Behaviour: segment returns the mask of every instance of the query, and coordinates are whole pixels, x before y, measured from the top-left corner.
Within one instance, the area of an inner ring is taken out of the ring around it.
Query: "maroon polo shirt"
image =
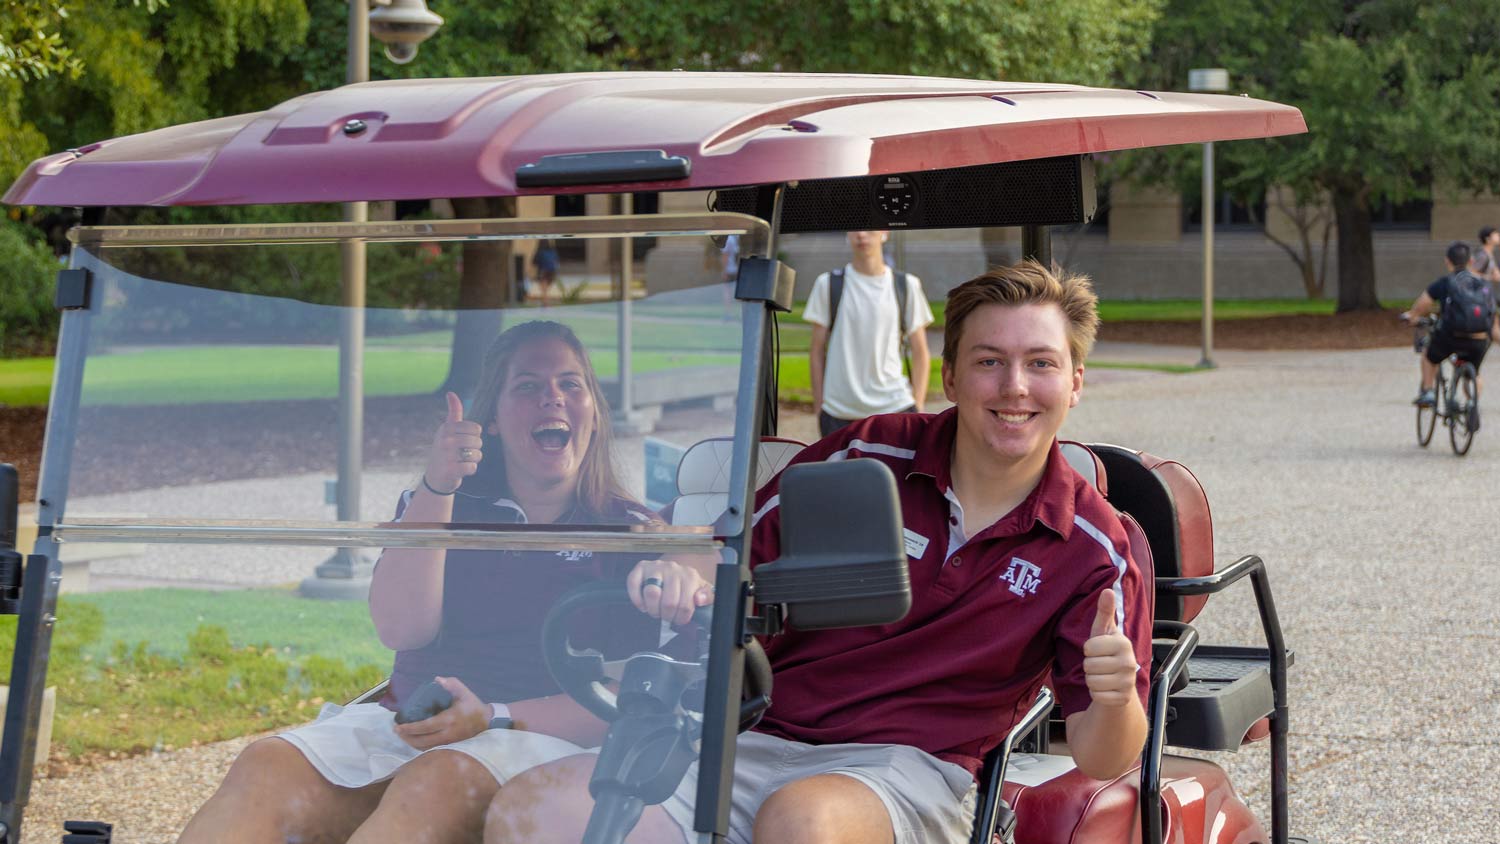
[[[1135,683],[1144,705],[1149,683],[1153,590],[1130,555],[1124,529],[1108,502],[1067,464],[1054,441],[1041,482],[1020,505],[992,525],[964,524],[960,504],[951,496],[950,463],[957,427],[956,409],[937,415],[893,413],[856,422],[800,452],[793,464],[867,457],[885,462],[898,481],[914,602],[908,615],[895,624],[823,631],[788,631],[765,642],[775,673],[774,702],[757,729],[806,743],[894,743],[914,746],[977,773],[985,753],[998,744],[1029,707],[1049,673],[1064,714],[1085,710],[1091,700],[1084,678],[1082,648],[1090,634],[1101,590],[1116,589],[1118,627],[1133,643],[1140,666]],[[754,545],[755,562],[779,557],[779,475],[758,493]]]

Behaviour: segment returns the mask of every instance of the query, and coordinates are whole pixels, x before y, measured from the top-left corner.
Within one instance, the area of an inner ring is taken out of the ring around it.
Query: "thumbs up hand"
[[[1123,706],[1136,699],[1135,679],[1138,668],[1132,644],[1128,638],[1119,631],[1116,621],[1116,596],[1114,590],[1106,588],[1100,595],[1090,634],[1083,647],[1085,680],[1093,701],[1100,704],[1112,706]]]
[[[440,493],[456,491],[463,479],[475,473],[482,458],[482,430],[479,423],[464,420],[462,402],[454,392],[446,392],[447,412],[445,420],[437,429],[429,455],[424,477],[427,485]]]

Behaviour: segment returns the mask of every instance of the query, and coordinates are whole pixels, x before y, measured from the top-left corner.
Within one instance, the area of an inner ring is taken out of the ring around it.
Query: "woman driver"
[[[540,631],[546,612],[560,595],[581,583],[604,578],[630,582],[637,606],[681,622],[711,596],[682,594],[698,580],[677,564],[583,551],[479,551],[388,548],[373,574],[369,601],[380,640],[397,652],[389,690],[381,702],[326,708],[318,722],[254,742],[241,753],[218,791],[190,821],[179,841],[462,841],[480,838],[485,809],[504,782],[527,768],[600,744],[607,726],[559,691],[541,659]],[[485,375],[466,420],[459,399],[449,392],[447,418],[437,429],[421,481],[401,495],[396,519],[417,522],[552,524],[639,523],[656,518],[622,491],[611,461],[607,406],[585,349],[571,330],[560,323],[537,321],[517,325],[499,335],[486,356]],[[630,649],[657,645],[660,623],[626,606],[618,618],[606,618],[608,642]],[[396,725],[392,713],[418,687],[434,677],[455,699],[448,709],[424,720]]]

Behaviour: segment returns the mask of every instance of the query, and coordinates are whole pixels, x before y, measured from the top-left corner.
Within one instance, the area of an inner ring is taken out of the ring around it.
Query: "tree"
[[[1300,107],[1310,128],[1307,135],[1223,146],[1226,183],[1246,194],[1273,185],[1288,185],[1303,202],[1327,197],[1332,206],[1338,239],[1338,311],[1378,308],[1371,210],[1381,202],[1399,203],[1441,189],[1473,195],[1500,182],[1500,25],[1490,2],[1463,0],[1434,4],[1413,0],[1224,0],[1209,6],[1185,0],[1170,0],[1141,73],[1155,88],[1181,88],[1190,67],[1221,66],[1229,69],[1235,87],[1250,94]],[[1147,180],[1170,181],[1192,166],[1184,158],[1165,155],[1145,170]]]
[[[775,70],[866,72],[1105,83],[1146,48],[1162,0],[1067,0],[1044,5],[1013,0],[848,0],[840,5],[773,0],[749,3],[726,0],[617,4],[593,0],[550,2],[434,6],[447,20],[410,66],[372,61],[371,77],[499,75],[608,69]],[[496,327],[469,311],[475,307],[495,307],[518,282],[508,248],[476,242],[464,245],[464,269],[459,296],[460,324],[455,332],[451,367],[442,389],[462,390],[478,373],[485,341]],[[315,29],[304,65],[327,65],[313,56],[343,49],[342,41],[314,43],[342,29]],[[328,0],[314,2],[314,19],[325,22],[334,18]],[[481,199],[486,215],[514,214],[514,203],[502,208]],[[1088,45],[1088,49],[1056,50],[1056,43]],[[471,214],[479,206],[466,200],[461,210]]]
[[[721,69],[871,72],[1107,84],[1150,43],[1151,26],[1165,0],[1060,0],[1042,5],[1028,0],[845,0],[841,3],[801,3],[790,0],[680,0],[627,4],[596,0],[535,0],[481,4],[432,0],[446,23],[409,66],[386,63],[375,46],[370,77],[477,76],[612,69]],[[345,80],[348,6],[345,0],[198,0],[168,4],[158,0],[10,0],[45,16],[33,53],[59,70],[21,82],[0,74],[0,182],[8,183],[36,156],[102,139],[210,117],[261,110],[300,94],[338,86]],[[461,309],[499,297],[514,286],[512,261],[478,253],[488,247],[465,244],[465,268],[457,298]],[[172,219],[228,222],[238,217],[224,209],[179,209]],[[474,363],[471,343],[455,340],[455,384]],[[309,219],[330,213],[327,208],[281,210],[288,218]],[[127,223],[142,211],[124,210],[111,222]],[[512,213],[503,205],[485,213]]]

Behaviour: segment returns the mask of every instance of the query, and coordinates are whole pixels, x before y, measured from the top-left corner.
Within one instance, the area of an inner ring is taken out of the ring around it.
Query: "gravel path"
[[[1493,480],[1500,468],[1500,409],[1463,460],[1450,455],[1442,430],[1429,450],[1415,446],[1411,405],[1417,364],[1408,350],[1379,349],[1347,352],[1222,352],[1219,370],[1179,376],[1096,370],[1063,435],[1073,439],[1120,443],[1180,459],[1199,475],[1214,506],[1219,564],[1253,552],[1267,559],[1287,641],[1298,656],[1291,675],[1292,830],[1328,842],[1476,842],[1497,840],[1494,825],[1500,745],[1491,728],[1500,716],[1500,582],[1489,572],[1491,524],[1500,502]],[[36,781],[28,816],[29,841],[52,841],[63,817],[115,820],[118,842],[166,841],[223,772],[243,740],[118,762],[62,779]],[[1205,644],[1260,644],[1258,621],[1248,583],[1214,599],[1198,622]],[[1268,821],[1268,758],[1264,743],[1241,753],[1216,757],[1262,819]],[[782,420],[786,435],[810,437],[813,421],[802,414]]]

